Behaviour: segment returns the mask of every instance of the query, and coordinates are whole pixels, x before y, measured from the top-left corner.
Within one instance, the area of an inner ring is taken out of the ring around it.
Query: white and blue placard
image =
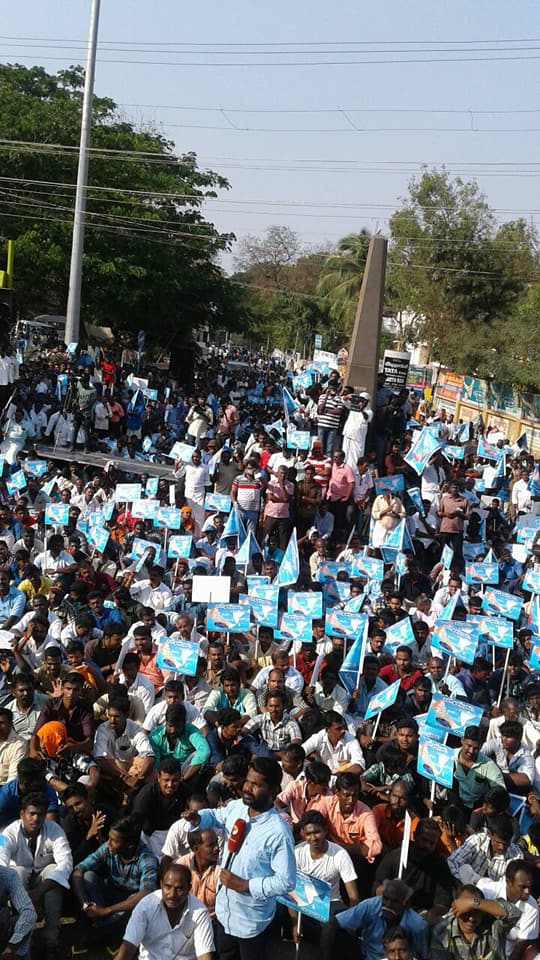
[[[217,511],[218,512],[229,513],[231,510],[232,504],[230,496],[223,494],[208,492],[205,497],[204,505],[205,511],[213,512]]]
[[[22,462],[22,467],[24,471],[28,476],[38,478],[44,475],[47,471],[47,461],[38,459],[36,460],[26,460]]]
[[[91,546],[99,553],[103,553],[107,546],[110,536],[109,531],[104,527],[96,525],[90,528],[87,534],[87,543]]]
[[[391,475],[374,479],[375,494],[378,495],[388,493],[393,495],[402,491],[405,489],[405,482],[403,474],[399,473],[397,474]]]
[[[185,463],[191,463],[193,454],[195,451],[195,447],[189,444],[180,442],[176,442],[171,449],[168,455],[168,457],[176,461],[181,461]]]
[[[400,680],[398,679],[384,690],[379,693],[374,695],[369,701],[365,716],[365,720],[367,720],[392,706],[395,702],[399,692],[400,684]]]
[[[182,515],[181,510],[174,507],[166,506],[160,506],[156,509],[153,521],[156,526],[162,528],[180,530]]]
[[[428,726],[437,730],[442,730],[446,733],[450,733],[461,737],[468,726],[476,726],[480,724],[483,714],[483,708],[463,701],[456,700],[438,693],[434,693],[425,721]]]
[[[489,613],[498,614],[515,621],[519,620],[523,604],[523,599],[496,589],[489,587],[484,591],[483,608]]]
[[[364,629],[367,619],[365,615],[352,613],[337,609],[333,609],[326,614],[325,623],[325,631],[328,636],[344,637],[345,638],[357,637]]]
[[[420,737],[419,742],[417,764],[417,771],[420,775],[451,790],[453,783],[455,753],[453,749],[428,737]]]
[[[385,641],[385,651],[394,656],[398,647],[403,646],[409,646],[414,643],[416,639],[410,618],[406,617],[401,620],[387,627],[385,631],[386,638]]]
[[[300,614],[311,619],[321,619],[323,615],[323,600],[322,593],[308,592],[300,592],[288,591],[288,612]]]
[[[113,499],[117,502],[122,502],[131,503],[135,500],[140,500],[142,496],[142,485],[139,483],[118,483],[113,492]]]
[[[471,562],[466,564],[465,575],[465,583],[470,584],[480,583],[493,585],[497,585],[499,581],[499,569],[497,563],[479,562]]]
[[[478,631],[478,638],[480,643],[488,643],[506,649],[512,649],[514,641],[514,632],[512,623],[504,617],[493,617],[477,615],[468,615],[467,622],[473,623],[476,627]]]
[[[163,638],[158,641],[158,649],[156,663],[160,669],[188,676],[195,676],[197,669],[197,663],[199,655],[199,644],[188,641],[168,638]]]
[[[297,870],[296,875],[295,887],[290,893],[283,896],[277,897],[278,902],[293,910],[322,923],[327,923],[330,917],[331,887],[329,883],[301,870]]]
[[[364,555],[359,555],[352,560],[351,577],[356,578],[360,578],[364,577],[370,580],[384,580],[384,565],[383,561],[377,558]]]
[[[45,508],[45,525],[54,525],[56,524],[65,525],[69,523],[69,503],[48,503]]]
[[[239,595],[239,603],[250,607],[251,613],[251,618],[255,624],[275,629],[278,625],[278,607],[276,603],[248,595]]]
[[[249,606],[238,605],[234,604],[215,604],[208,606],[207,621],[207,629],[211,631],[224,632],[249,632],[250,628],[250,610]]]
[[[478,635],[476,627],[472,624],[468,624],[460,621],[445,620],[443,621],[437,620],[434,627],[430,645],[447,656],[452,656],[467,663],[472,664],[475,658],[478,641]]]
[[[167,552],[169,558],[178,559],[188,559],[190,556],[193,537],[190,535],[172,535],[168,541],[168,548]]]
[[[312,642],[313,638],[312,631],[312,619],[300,615],[284,612],[279,619],[279,629],[275,638],[285,641],[296,641],[304,643]]]

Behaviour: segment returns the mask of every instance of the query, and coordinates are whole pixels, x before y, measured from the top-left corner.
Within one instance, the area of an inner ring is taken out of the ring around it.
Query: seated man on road
[[[359,900],[356,872],[350,856],[342,847],[328,840],[328,829],[324,816],[317,810],[310,810],[303,815],[300,824],[303,841],[295,847],[295,856],[297,868],[330,884],[330,916],[332,917],[346,908],[341,895],[341,883],[344,886],[349,905],[354,906]],[[317,940],[318,940],[321,960],[332,960],[335,936],[335,925],[331,923],[320,924],[314,923]],[[298,942],[298,912],[289,910],[293,926],[293,941]],[[309,920],[303,927],[304,932],[310,932]]]
[[[214,939],[211,919],[205,907],[189,892],[192,878],[189,869],[181,864],[170,864],[160,872],[160,889],[145,897],[133,910],[120,947],[114,960],[135,960],[137,953],[148,960],[166,960],[173,957],[183,960],[214,960]]]
[[[197,789],[201,771],[210,758],[210,747],[206,739],[196,727],[186,722],[186,708],[183,702],[166,707],[165,721],[153,730],[149,738],[155,759],[155,764],[157,768],[166,757],[173,757],[179,761],[182,767],[182,775],[184,784],[189,793]]]
[[[213,919],[215,915],[215,905],[216,893],[220,870],[219,864],[220,854],[218,835],[214,829],[193,830],[187,835],[191,853],[181,857],[178,862],[184,864],[191,872],[192,882],[191,887],[193,894],[208,910]]]
[[[99,726],[96,736],[95,755],[100,771],[100,792],[119,804],[126,803],[135,791],[151,775],[154,764],[153,752],[146,733],[133,721],[128,719],[129,701],[127,697],[114,699],[107,709],[107,721]]]
[[[137,821],[128,817],[116,821],[111,827],[108,840],[76,866],[72,875],[72,888],[85,917],[89,922],[82,936],[82,945],[107,943],[109,947],[121,938],[132,910],[147,894],[155,890],[157,885],[157,860],[141,840],[141,832]]]
[[[342,716],[334,711],[330,711],[326,714],[325,723],[325,729],[309,737],[302,745],[307,757],[319,760],[328,765],[334,777],[345,769],[349,772],[359,774],[363,771],[365,764],[361,748],[357,740],[347,731],[345,722]]]
[[[37,792],[42,793],[47,802],[47,820],[57,821],[59,809],[58,798],[56,792],[47,782],[45,760],[27,757],[20,761],[17,767],[17,778],[0,787],[0,830],[6,826],[18,817],[21,807],[22,798],[27,794]]]
[[[38,914],[44,917],[43,940],[47,960],[56,959],[63,899],[63,890],[68,889],[73,863],[70,847],[63,829],[55,823],[46,819],[47,802],[42,793],[28,793],[23,797],[19,819],[13,822],[3,830],[3,842],[0,848],[0,865],[14,867],[26,888]]]
[[[187,792],[182,784],[181,763],[173,756],[166,756],[159,765],[156,780],[143,786],[135,795],[131,809],[131,815],[139,820],[142,826],[142,838],[157,859],[161,859],[163,846],[170,828],[181,816],[186,807]]]
[[[33,904],[16,871],[8,867],[1,866],[0,871],[0,901],[3,905],[0,914],[0,955],[8,960],[13,957],[23,958],[27,956],[34,926],[37,919],[37,914]]]

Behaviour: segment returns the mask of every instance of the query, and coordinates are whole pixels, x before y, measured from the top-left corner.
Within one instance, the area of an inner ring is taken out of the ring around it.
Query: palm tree
[[[330,316],[342,328],[343,332],[351,332],[353,324],[370,242],[370,232],[363,227],[359,233],[351,233],[339,240],[335,252],[326,259],[317,287],[317,292],[326,302]]]

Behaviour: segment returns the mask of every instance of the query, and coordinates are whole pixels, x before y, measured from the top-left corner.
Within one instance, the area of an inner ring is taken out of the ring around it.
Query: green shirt
[[[448,916],[441,920],[433,929],[431,949],[431,960],[502,960],[505,956],[505,941],[509,932],[520,917],[520,911],[515,905],[497,897],[497,902],[506,910],[506,914],[498,919],[493,919],[485,914],[470,944],[461,934],[457,918],[452,916]]]
[[[161,762],[165,757],[172,756],[183,763],[189,758],[191,766],[204,764],[209,760],[211,751],[206,739],[194,725],[186,723],[185,730],[176,743],[175,748],[171,749],[166,733],[166,724],[162,723],[150,733],[149,737],[156,761],[156,769],[158,769]]]
[[[470,769],[465,769],[458,760],[461,748],[457,748],[455,752],[454,769],[454,779],[459,791],[461,802],[472,810],[481,804],[487,790],[495,786],[506,788],[503,775],[497,764],[480,752],[477,760]]]

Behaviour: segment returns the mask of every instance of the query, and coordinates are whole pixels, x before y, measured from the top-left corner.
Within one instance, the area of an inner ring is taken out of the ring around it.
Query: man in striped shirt
[[[318,436],[323,446],[324,453],[327,457],[331,457],[334,451],[343,413],[347,408],[345,401],[338,393],[337,388],[333,385],[329,385],[320,397],[317,410],[318,418]]]
[[[231,488],[231,500],[238,508],[242,519],[246,525],[246,529],[256,535],[260,512],[262,495],[265,485],[261,477],[256,475],[256,464],[250,460],[245,463],[244,471],[233,482]]]

